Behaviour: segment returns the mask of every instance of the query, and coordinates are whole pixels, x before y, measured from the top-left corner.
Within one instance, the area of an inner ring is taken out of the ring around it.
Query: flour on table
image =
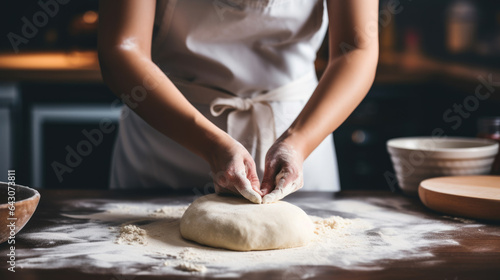
[[[445,216],[441,216],[444,218],[452,220],[466,224],[473,224],[477,222],[475,220],[459,217]]]
[[[144,202],[128,202],[118,203],[107,200],[84,200],[68,203],[65,209],[75,209],[76,214],[63,213],[58,224],[32,232],[25,232],[18,237],[20,242],[37,242],[39,248],[15,251],[20,257],[17,263],[21,268],[49,269],[54,268],[74,268],[86,272],[95,272],[97,267],[119,274],[157,275],[170,274],[203,273],[220,277],[238,277],[243,273],[269,269],[285,269],[291,273],[290,278],[313,274],[315,270],[307,271],[307,266],[332,266],[347,270],[379,270],[384,268],[379,265],[390,260],[421,259],[432,257],[430,248],[459,245],[451,236],[450,232],[459,230],[463,227],[481,227],[481,224],[465,224],[442,218],[433,218],[426,214],[406,209],[402,202],[396,199],[332,200],[319,200],[311,198],[305,198],[293,202],[308,213],[315,224],[315,238],[307,246],[277,250],[240,252],[207,247],[182,239],[179,230],[179,222],[187,204],[173,204],[167,199]],[[91,214],[82,215],[86,211]]]
[[[361,219],[345,219],[341,217],[337,216],[333,216],[329,218],[324,219],[317,217],[312,216],[312,219],[316,226],[315,230],[315,234],[320,236],[325,235],[329,233],[332,234],[333,230],[337,231],[359,229],[366,229],[370,227],[369,223]]]
[[[360,242],[358,238],[354,237],[356,232],[360,232],[373,227],[367,222],[360,219],[345,219],[336,215],[326,219],[318,217],[311,216],[315,226],[315,239],[310,245],[298,250],[285,249],[279,250],[236,252],[202,246],[182,239],[179,233],[179,221],[174,222],[167,220],[155,222],[144,226],[144,235],[149,239],[144,243],[129,243],[129,245],[134,245],[143,247],[145,251],[152,253],[161,255],[169,259],[168,264],[171,265],[177,263],[176,269],[187,270],[181,268],[188,264],[196,266],[198,262],[206,262],[219,265],[230,264],[238,265],[238,262],[247,263],[247,261],[238,258],[238,253],[250,262],[261,262],[265,265],[269,262],[277,262],[272,258],[279,257],[279,262],[292,261],[301,258],[308,261],[309,264],[315,263],[321,256],[324,252],[318,253],[318,255],[307,253],[307,248],[311,248],[316,252],[327,245],[331,248],[340,247],[348,247]],[[179,247],[176,245],[184,245]]]
[[[185,211],[187,208],[187,206],[183,207],[174,207],[164,206],[166,207],[159,208],[154,210],[150,215],[150,216],[155,217],[177,217],[182,216],[182,215]]]
[[[191,272],[204,272],[208,269],[203,265],[199,265],[191,263],[185,262],[181,262],[176,268],[180,270]]]
[[[147,234],[145,230],[138,227],[134,225],[125,225],[120,228],[120,233],[118,237],[115,242],[115,243],[120,244],[127,244],[132,245],[137,244],[144,245],[148,244],[146,238]]]

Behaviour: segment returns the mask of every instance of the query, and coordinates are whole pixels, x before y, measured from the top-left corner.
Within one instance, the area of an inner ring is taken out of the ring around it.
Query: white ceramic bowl
[[[430,178],[444,176],[467,175],[475,175],[488,174],[491,170],[492,165],[499,148],[499,144],[492,140],[473,138],[445,137],[411,137],[391,139],[387,143],[387,148],[391,158],[396,174],[397,181],[401,189],[407,194],[416,195],[418,191],[418,187],[421,181]]]

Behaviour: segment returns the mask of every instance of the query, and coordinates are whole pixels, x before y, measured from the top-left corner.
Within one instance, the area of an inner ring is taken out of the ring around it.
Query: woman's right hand
[[[262,203],[262,194],[260,190],[260,183],[257,175],[255,162],[243,145],[242,145],[228,135],[222,142],[221,140],[212,152],[208,160],[211,168],[216,193],[231,193],[243,196],[250,201],[258,204]]]

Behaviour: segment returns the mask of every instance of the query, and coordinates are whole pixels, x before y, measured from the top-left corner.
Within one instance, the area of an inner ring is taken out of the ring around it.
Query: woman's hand
[[[302,167],[304,159],[300,152],[293,147],[295,146],[288,142],[285,137],[280,137],[269,150],[266,155],[266,159],[265,170],[261,187],[261,189],[263,196],[262,203],[270,203],[275,202],[303,187],[303,169]]]
[[[262,203],[262,195],[260,188],[259,180],[256,172],[256,168],[254,160],[245,148],[239,142],[228,136],[225,140],[221,141],[213,151],[209,160],[216,193],[231,193],[241,195],[252,202],[258,204]]]

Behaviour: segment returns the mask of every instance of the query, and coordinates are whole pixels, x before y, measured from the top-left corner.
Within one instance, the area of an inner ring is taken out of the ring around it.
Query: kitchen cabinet
[[[4,84],[0,84],[0,171],[0,181],[7,181],[7,170],[12,169],[13,167],[13,159],[14,157],[13,152],[15,136],[16,118],[18,112],[16,109],[19,99],[19,95],[15,84],[11,83],[6,83]]]
[[[36,52],[13,55],[7,54],[0,55],[0,96],[4,92],[15,92],[17,100],[15,114],[11,116],[10,137],[2,137],[4,151],[0,151],[3,160],[10,158],[10,168],[16,169],[17,182],[37,188],[107,188],[112,148],[117,132],[121,103],[107,88],[102,82],[96,52]],[[94,135],[94,139],[89,139],[89,134]],[[96,131],[101,137],[96,137]]]
[[[103,84],[24,83],[18,86],[23,100],[22,110],[23,130],[21,142],[22,150],[17,155],[24,154],[25,156],[17,159],[22,172],[15,172],[19,175],[24,174],[22,178],[29,181],[29,185],[38,188],[107,188],[112,148],[117,132],[121,106]]]

